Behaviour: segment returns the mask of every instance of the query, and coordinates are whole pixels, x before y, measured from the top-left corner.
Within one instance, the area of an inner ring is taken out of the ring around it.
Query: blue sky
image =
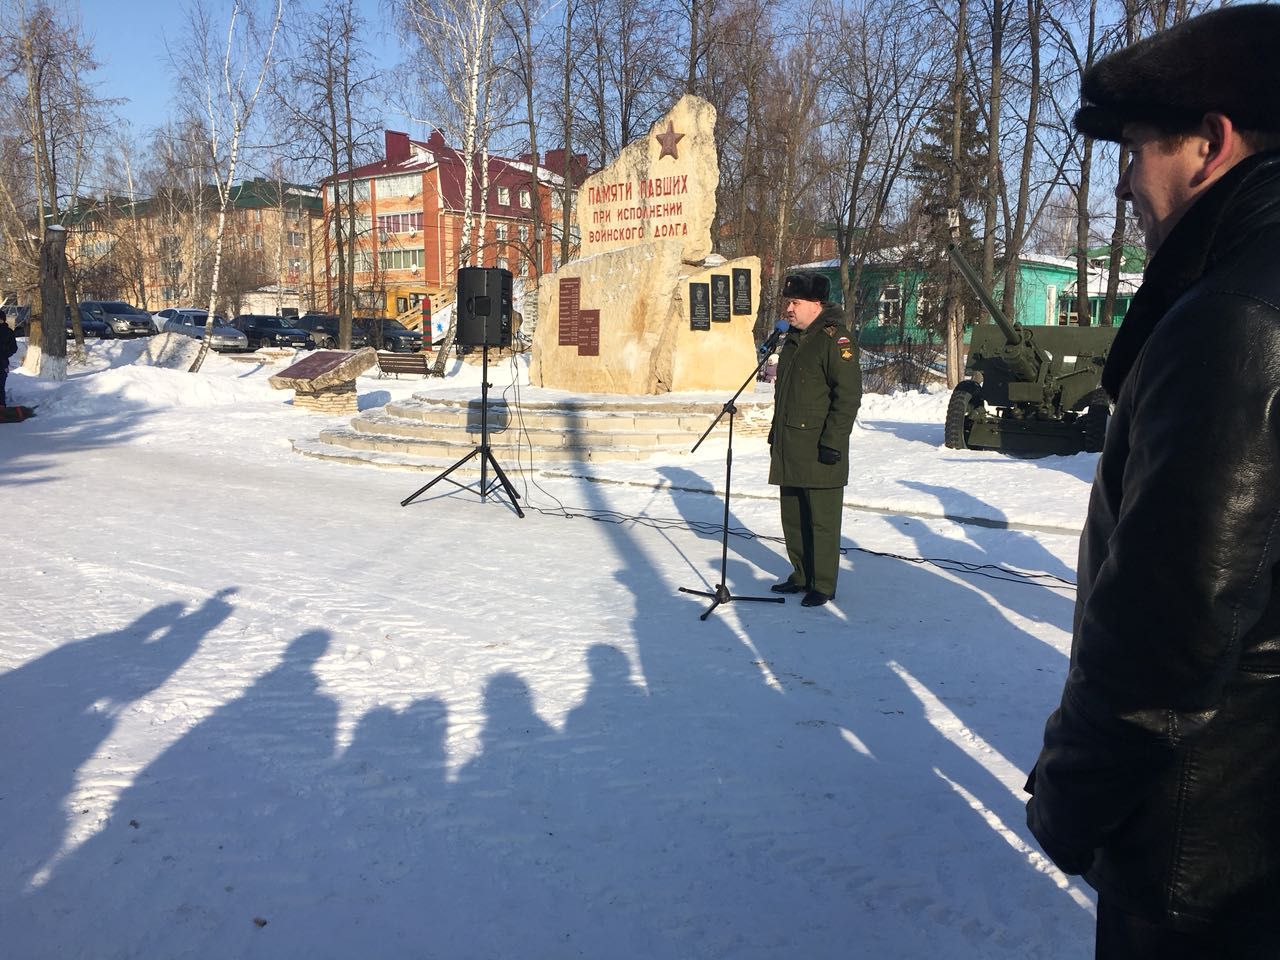
[[[93,42],[98,68],[92,75],[102,96],[129,99],[117,109],[140,133],[162,122],[168,111],[170,98],[169,67],[165,43],[166,36],[175,38],[183,19],[181,6],[171,0],[82,0],[80,7],[85,32]]]
[[[136,136],[145,136],[150,129],[162,123],[170,111],[173,93],[170,77],[171,71],[166,43],[181,43],[186,16],[183,0],[78,0],[84,32],[93,42],[98,68],[92,76],[101,96],[128,100],[117,108],[119,114],[132,125]],[[360,0],[371,28],[365,41],[373,51],[383,51],[388,58],[399,59],[399,52],[394,39],[385,36],[378,0]],[[231,7],[229,0],[207,0],[216,20],[225,23]]]

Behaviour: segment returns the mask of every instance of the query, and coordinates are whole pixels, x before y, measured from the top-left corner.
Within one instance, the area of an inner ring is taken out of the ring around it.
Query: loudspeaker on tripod
[[[497,268],[465,267],[457,270],[457,322],[456,339],[458,343],[467,346],[510,346],[512,341],[512,303],[513,277],[510,271]]]

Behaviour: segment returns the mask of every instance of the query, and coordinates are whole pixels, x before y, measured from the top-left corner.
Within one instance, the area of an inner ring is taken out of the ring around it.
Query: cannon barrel
[[[1023,343],[1023,332],[1008,320],[978,277],[973,268],[964,256],[955,242],[950,242],[946,249],[953,262],[977,297],[981,300],[997,325],[1004,334],[1008,345],[1014,347]]]

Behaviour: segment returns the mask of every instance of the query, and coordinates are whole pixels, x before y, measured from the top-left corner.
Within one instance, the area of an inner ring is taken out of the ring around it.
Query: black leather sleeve
[[[1096,849],[1148,798],[1155,780],[1168,774],[1178,748],[1215,720],[1227,685],[1247,651],[1249,633],[1268,603],[1278,551],[1277,503],[1280,498],[1280,310],[1255,299],[1220,292],[1200,295],[1176,308],[1152,334],[1121,395],[1098,473],[1081,550],[1081,581],[1070,668],[1060,706],[1047,723],[1044,747],[1029,783],[1028,824],[1048,854],[1069,873],[1086,869]]]

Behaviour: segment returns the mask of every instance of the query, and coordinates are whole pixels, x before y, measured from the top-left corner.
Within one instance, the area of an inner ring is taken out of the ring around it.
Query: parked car
[[[162,332],[168,329],[169,323],[174,320],[179,320],[184,317],[191,318],[199,316],[202,320],[207,317],[207,312],[204,308],[187,307],[185,308],[167,308],[152,314],[153,322],[157,330]]]
[[[88,317],[106,324],[108,331],[107,337],[127,337],[148,336],[154,334],[157,329],[149,312],[120,301],[80,301],[79,306],[82,318]]]
[[[86,339],[95,337],[101,339],[107,339],[111,337],[111,330],[105,321],[95,318],[86,312],[82,310],[80,316],[82,333]],[[71,310],[70,306],[65,306],[66,332],[68,340],[74,338]]]
[[[0,322],[7,322],[13,327],[16,336],[27,336],[30,316],[30,305],[6,305],[0,308]],[[82,330],[85,337],[107,339],[111,338],[111,331],[106,323],[82,312],[81,317]],[[74,337],[70,306],[64,306],[65,327],[67,339]]]
[[[295,321],[295,326],[307,332],[318,348],[335,349],[338,343],[338,327],[339,319],[336,315],[309,313]],[[370,345],[368,334],[353,321],[351,335],[351,348],[356,349]]]
[[[250,349],[273,346],[291,348],[314,349],[315,343],[306,331],[291,325],[290,321],[277,316],[248,314],[237,316],[230,324],[245,334]]]
[[[244,333],[228,325],[226,319],[220,315],[215,315],[213,328],[209,343],[211,348],[220,352],[241,352],[249,350],[248,340]],[[202,311],[198,312],[183,311],[175,316],[168,318],[165,325],[165,332],[172,332],[198,339],[204,339],[208,314]]]
[[[408,329],[396,319],[382,319],[378,347],[383,350],[394,352],[421,352],[423,338],[420,332]],[[370,318],[359,318],[355,321],[371,342],[374,338],[374,332],[377,328],[378,320]]]

